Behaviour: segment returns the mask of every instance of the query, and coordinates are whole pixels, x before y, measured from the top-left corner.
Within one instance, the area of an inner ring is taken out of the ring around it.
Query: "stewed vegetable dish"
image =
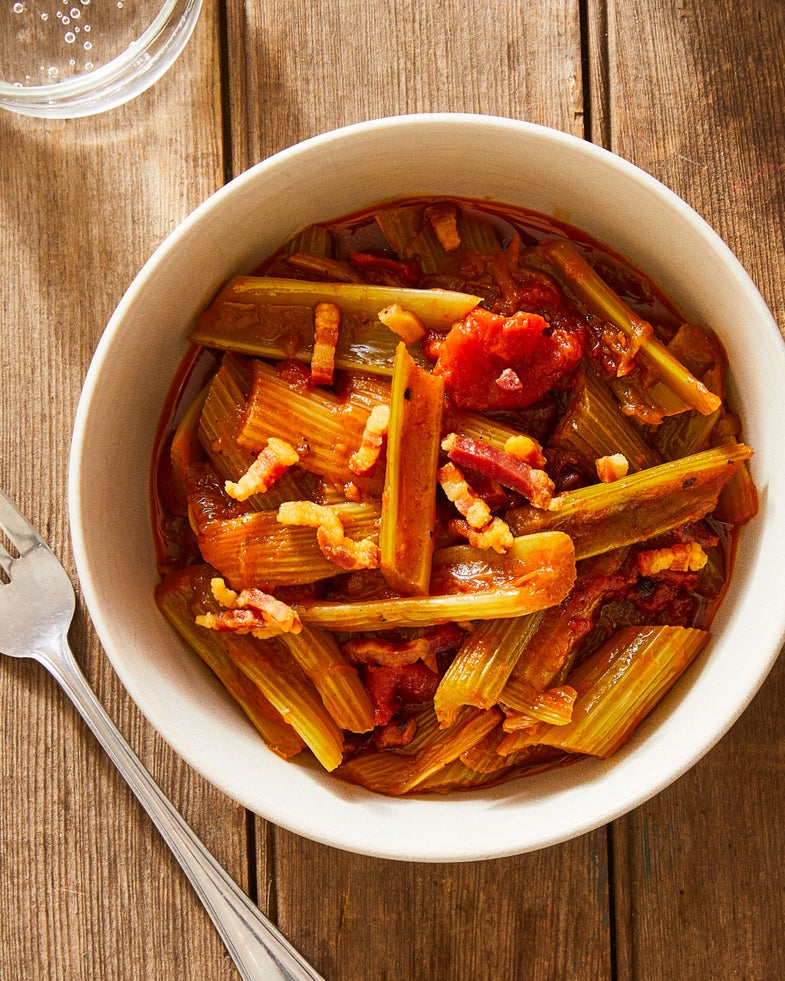
[[[155,529],[161,578],[155,596],[161,612],[237,701],[270,749],[287,760],[310,754],[337,777],[387,795],[476,788],[592,756],[608,757],[623,744],[703,649],[732,570],[736,536],[758,507],[740,422],[726,399],[727,358],[710,325],[688,323],[643,272],[575,228],[539,214],[474,200],[419,197],[390,203],[302,230],[264,263],[225,282],[193,327],[190,348],[162,414],[152,471]]]

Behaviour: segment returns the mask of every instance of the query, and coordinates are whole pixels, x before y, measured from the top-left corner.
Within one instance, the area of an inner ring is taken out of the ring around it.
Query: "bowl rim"
[[[69,498],[71,531],[76,565],[87,606],[107,656],[134,701],[158,732],[184,760],[230,797],[274,823],[313,840],[356,853],[394,859],[429,862],[469,861],[501,857],[547,847],[593,830],[630,811],[663,790],[700,760],[730,729],[763,683],[785,642],[785,617],[770,626],[766,652],[757,659],[754,675],[748,680],[743,699],[737,699],[711,733],[690,732],[689,751],[661,767],[656,780],[639,774],[607,800],[602,797],[611,770],[619,760],[639,751],[640,743],[623,749],[610,761],[583,760],[586,784],[597,789],[597,795],[584,795],[592,805],[582,818],[565,817],[561,823],[532,837],[504,822],[505,834],[490,841],[469,838],[456,844],[455,836],[446,835],[443,846],[434,836],[423,842],[399,837],[393,843],[385,838],[385,821],[394,823],[396,803],[384,798],[374,801],[373,817],[366,827],[360,820],[353,826],[326,830],[302,812],[293,818],[291,808],[260,799],[208,767],[159,710],[152,706],[117,650],[99,584],[93,579],[87,516],[83,508],[82,463],[87,452],[87,433],[93,404],[107,360],[126,317],[140,299],[156,271],[175,257],[181,244],[206,217],[219,211],[226,201],[275,168],[285,168],[301,154],[326,153],[334,141],[371,139],[383,129],[414,130],[439,126],[499,127],[531,138],[542,139],[607,166],[645,188],[691,228],[717,256],[742,291],[770,341],[776,368],[785,383],[785,353],[778,327],[754,284],[735,255],[703,218],[671,190],[644,171],[610,151],[564,132],[534,123],[473,113],[418,113],[384,117],[330,130],[277,152],[234,178],[196,207],[156,249],[129,286],[101,336],[86,377],[75,420],[69,468]],[[453,793],[443,798],[406,798],[412,815],[436,813],[449,801],[459,822],[471,827],[515,802],[503,787],[486,792]],[[550,797],[549,805],[566,790],[564,778],[557,771],[537,777],[539,788],[522,794],[536,810],[541,797]],[[357,799],[367,800],[367,791],[359,795],[342,784],[346,815],[352,812]],[[651,748],[663,739],[656,726],[645,737]]]

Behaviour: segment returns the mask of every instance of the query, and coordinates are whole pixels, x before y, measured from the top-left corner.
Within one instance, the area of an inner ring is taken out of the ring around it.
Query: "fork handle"
[[[76,662],[64,636],[61,652],[38,651],[40,660],[65,691],[129,785],[177,859],[204,905],[244,981],[324,981],[252,902],[218,863],[160,789],[106,713]]]

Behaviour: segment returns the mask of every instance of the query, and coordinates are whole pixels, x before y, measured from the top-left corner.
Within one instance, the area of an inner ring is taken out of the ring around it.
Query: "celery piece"
[[[500,252],[502,246],[496,230],[490,220],[476,213],[459,210],[457,223],[463,251],[475,252],[482,255],[493,256]]]
[[[423,595],[428,591],[434,543],[438,457],[439,458],[444,387],[442,379],[416,366],[402,341],[396,351],[390,398],[390,416],[387,439],[387,454],[379,540],[382,573],[393,588],[408,594]]]
[[[489,708],[495,704],[511,672],[541,621],[541,612],[525,616],[501,620],[486,621],[477,625],[467,637],[439,683],[434,700],[435,711],[442,727],[452,725],[462,705],[470,705],[480,708]]]
[[[499,725],[502,714],[495,709],[484,710],[465,710],[454,726],[447,729],[427,728],[427,736],[417,739],[416,750],[411,746],[402,751],[372,749],[361,752],[336,770],[335,776],[393,797],[419,791],[447,767]]]
[[[443,429],[445,436],[448,432],[452,432],[488,443],[498,449],[503,450],[508,439],[522,434],[520,430],[500,420],[469,410],[460,409],[451,404],[445,409],[444,419],[445,423]]]
[[[715,412],[705,415],[693,410],[666,418],[653,434],[653,441],[664,459],[672,460],[703,450],[709,443],[709,439],[722,410],[718,408]]]
[[[425,218],[426,210],[422,205],[414,204],[390,209],[381,209],[376,216],[376,222],[393,250],[402,258],[416,257],[425,275],[437,274],[454,265],[454,260],[444,251],[432,226]],[[457,224],[461,251],[475,252],[484,255],[494,255],[499,252],[501,245],[495,229],[490,221],[482,216],[462,209],[455,203]]]
[[[241,276],[230,279],[199,318],[191,338],[197,344],[280,360],[288,356],[310,361],[313,345],[313,308],[320,302],[333,302],[340,308],[342,317],[335,357],[335,367],[361,369],[371,373],[390,374],[398,337],[379,321],[378,312],[395,303],[417,315],[428,329],[446,332],[481,301],[477,296],[444,290],[425,290],[351,283],[323,283],[268,277]],[[420,348],[413,347],[421,361]]]
[[[305,601],[294,606],[302,621],[332,630],[351,632],[385,630],[403,627],[425,627],[448,622],[515,617],[541,609],[542,593],[535,590],[512,587],[501,587],[464,595],[416,596],[395,597],[387,599],[348,603],[329,601]]]
[[[332,771],[341,763],[343,755],[343,734],[324,706],[316,689],[306,674],[278,638],[262,640],[230,630],[220,632],[198,627],[197,629],[210,637],[214,634],[231,662],[255,685],[284,721],[290,725],[326,770]],[[219,612],[218,605],[206,588],[194,596],[192,611],[194,616],[207,612]],[[207,579],[209,567],[202,567],[202,574]],[[196,645],[210,642],[196,638]]]
[[[169,455],[173,477],[177,488],[182,492],[185,486],[185,476],[188,469],[195,460],[203,459],[203,451],[198,436],[201,415],[210,387],[208,383],[191,401],[176,428],[171,441]]]
[[[423,596],[409,596],[356,602],[312,601],[295,604],[302,622],[348,632],[427,626],[446,622],[499,619],[533,613],[561,602],[573,587],[575,572],[573,545],[568,536],[560,533],[531,536],[514,544],[512,559],[466,546],[457,546],[436,554],[433,564],[439,566],[438,579],[453,589],[452,593]]]
[[[517,760],[513,764],[499,756],[500,767],[493,769],[479,770],[467,764],[462,757],[449,763],[420,782],[417,787],[417,793],[430,792],[446,793],[450,791],[472,789],[500,783],[521,772],[517,767]],[[490,752],[485,758],[491,760]]]
[[[505,554],[464,544],[451,546],[437,550],[433,558],[430,590],[432,594],[468,593],[503,587],[523,587],[537,579],[540,588],[549,592],[540,608],[546,608],[560,602],[573,586],[575,575],[573,545],[568,536],[557,531],[518,536]]]
[[[469,709],[449,729],[442,729],[435,735],[430,743],[418,751],[404,792],[415,790],[426,781],[433,777],[468,750],[474,746],[499,725],[502,715],[495,707],[487,710]]]
[[[276,510],[243,514],[238,517],[212,521],[198,532],[200,549],[205,560],[215,567],[234,588],[240,589],[254,586],[270,588],[283,585],[302,585],[329,578],[342,571],[322,553],[318,543],[316,530],[312,527],[283,525],[278,522]],[[379,506],[370,501],[365,503],[343,502],[332,506],[339,516],[348,536],[354,539],[378,538]]]
[[[571,699],[566,699],[560,687],[577,652],[578,646],[594,622],[597,610],[608,594],[619,587],[620,580],[616,576],[626,550],[585,561],[578,566],[578,576],[575,586],[561,603],[545,611],[536,630],[516,663],[497,701],[506,710],[532,718],[555,722],[554,715],[559,715],[562,722],[568,720],[571,713]],[[504,728],[509,727],[509,716]]]
[[[283,254],[290,256],[299,253],[308,253],[315,256],[332,257],[334,252],[332,232],[326,227],[318,224],[312,224],[303,228],[286,242],[281,250]]]
[[[735,526],[741,526],[757,515],[759,508],[759,497],[749,469],[745,463],[721,491],[716,509],[714,513],[718,519]]]
[[[395,253],[402,259],[408,256],[408,245],[417,236],[423,225],[424,207],[418,204],[414,204],[393,208],[384,208],[377,211],[375,217],[377,225]]]
[[[593,364],[584,358],[572,388],[567,408],[552,435],[548,444],[574,455],[580,467],[589,474],[595,475],[595,463],[598,458],[619,453],[624,454],[633,472],[662,463],[661,455],[648,444],[634,422],[622,415],[618,403]]]
[[[287,258],[286,262],[288,266],[314,274],[332,281],[347,283],[359,283],[363,281],[361,275],[347,262],[308,252],[297,252]],[[310,324],[309,308],[303,307],[307,324]]]
[[[226,480],[237,481],[248,469],[255,459],[255,454],[237,443],[236,434],[246,407],[251,381],[252,367],[248,360],[230,353],[223,356],[221,365],[211,381],[199,421],[198,433],[200,441],[217,473]],[[308,489],[300,473],[288,471],[263,494],[252,495],[245,503],[249,509],[260,511],[277,508],[281,502],[306,497]]]
[[[360,445],[364,428],[370,413],[369,404],[374,400],[365,393],[355,396],[351,390],[345,399],[319,389],[301,390],[290,384],[272,366],[255,359],[252,363],[253,376],[247,407],[237,430],[237,441],[240,446],[258,454],[271,436],[285,440],[301,453],[299,468],[342,485],[359,480],[347,466],[351,456]]]
[[[578,560],[649,539],[686,523],[697,521],[713,510],[721,490],[752,454],[752,450],[744,444],[727,444],[643,470],[608,484],[595,484],[558,495],[547,510],[525,506],[507,512],[507,521],[515,535],[522,535],[549,530],[561,530],[573,539]]]
[[[576,694],[575,689],[567,685],[560,685],[540,691],[530,686],[525,711],[512,709],[503,702],[499,703],[506,713],[504,729],[507,733],[522,728],[528,728],[535,722],[544,722],[554,725],[563,725],[570,721]],[[519,690],[524,686],[519,685]]]
[[[278,755],[288,759],[300,752],[305,746],[304,740],[285,721],[250,678],[236,666],[227,653],[222,642],[222,635],[196,626],[193,607],[197,597],[209,597],[209,582],[214,571],[205,566],[190,566],[170,574],[156,587],[155,598],[159,609],[183,639],[214,673],[229,693],[242,708],[270,749]]]
[[[636,350],[654,370],[667,388],[688,406],[708,415],[718,408],[721,400],[687,370],[684,366],[656,336],[651,325],[634,313],[627,305],[597,274],[568,241],[562,240],[546,240],[536,250],[566,278],[571,289],[592,313],[612,323],[626,334]]]
[[[536,725],[528,736],[533,743],[549,745],[573,752],[607,758],[619,748],[683,673],[708,640],[707,631],[677,626],[623,627],[608,642],[571,673],[568,680],[578,693],[570,723],[560,726]]]
[[[299,634],[285,633],[280,638],[293,657],[312,681],[329,713],[341,729],[359,733],[370,731],[374,726],[374,708],[357,670],[345,657],[338,643],[332,634],[305,625]]]
[[[249,639],[229,632],[223,641],[232,659],[245,674],[254,681],[285,719],[290,723],[326,770],[332,771],[343,761],[343,735],[323,704],[318,694],[305,674],[278,639],[264,640]]]

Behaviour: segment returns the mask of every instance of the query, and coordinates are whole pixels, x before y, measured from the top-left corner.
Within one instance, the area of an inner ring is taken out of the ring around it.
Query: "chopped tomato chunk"
[[[577,363],[583,353],[583,341],[579,335],[563,329],[551,330],[547,321],[539,315],[520,311],[507,318],[478,307],[453,326],[441,344],[434,372],[444,377],[446,392],[455,403],[464,408],[483,410],[522,408],[533,404],[559,383]],[[507,382],[513,375],[517,380],[513,386]]]

